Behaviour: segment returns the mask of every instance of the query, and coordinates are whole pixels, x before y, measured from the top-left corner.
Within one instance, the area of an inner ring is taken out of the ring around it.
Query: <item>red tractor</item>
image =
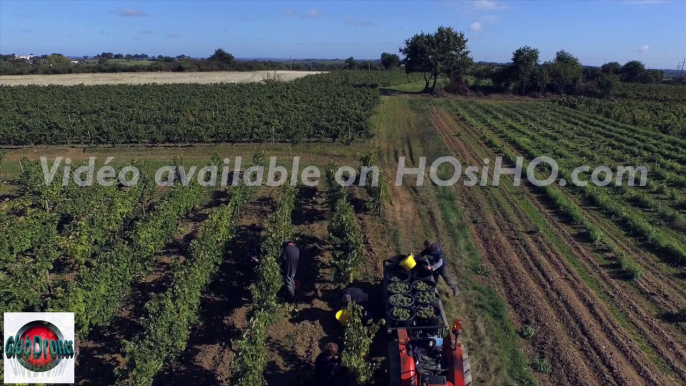
[[[467,354],[460,341],[462,330],[461,321],[455,320],[449,328],[441,300],[430,272],[424,269],[421,261],[409,270],[408,264],[399,264],[405,260],[402,256],[384,262],[384,274],[383,289],[386,308],[386,324],[389,333],[396,335],[388,347],[390,386],[472,386],[472,380],[470,364]]]

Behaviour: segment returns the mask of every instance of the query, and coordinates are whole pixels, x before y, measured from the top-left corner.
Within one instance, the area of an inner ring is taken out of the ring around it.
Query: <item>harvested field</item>
[[[0,76],[0,85],[13,86],[36,85],[62,85],[66,86],[79,85],[136,84],[169,84],[192,83],[199,84],[222,83],[249,83],[260,82],[268,78],[278,77],[281,81],[291,81],[308,75],[321,73],[316,71],[256,71],[254,72],[204,72],[182,73],[161,72],[141,73],[94,73],[50,75],[32,75]]]

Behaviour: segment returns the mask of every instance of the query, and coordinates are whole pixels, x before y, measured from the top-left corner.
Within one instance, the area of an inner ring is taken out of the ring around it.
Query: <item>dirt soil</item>
[[[166,385],[218,385],[228,380],[230,373],[230,366],[235,353],[231,346],[239,339],[246,324],[251,301],[249,287],[253,280],[255,267],[250,258],[259,255],[261,238],[268,216],[274,209],[274,203],[268,191],[264,190],[257,194],[253,200],[242,210],[232,243],[227,247],[226,256],[217,276],[212,282],[203,296],[200,307],[200,321],[194,328],[184,353],[174,363],[165,363],[162,374],[158,376],[155,384]]]
[[[202,84],[215,83],[250,83],[259,82],[275,76],[282,81],[291,81],[308,75],[321,73],[316,71],[255,71],[251,72],[203,72],[181,73],[166,72],[122,73],[94,73],[47,75],[22,75],[0,76],[0,85],[11,86],[38,85],[62,85],[66,86],[81,85],[132,84],[146,84],[150,83],[161,84],[192,83]]]
[[[532,341],[532,350],[548,359],[553,366],[550,376],[539,375],[543,384],[622,384],[678,384],[677,379],[659,370],[615,317],[596,291],[585,285],[584,280],[569,262],[569,256],[582,263],[587,270],[600,277],[601,289],[619,300],[621,311],[627,313],[653,348],[670,362],[679,379],[684,382],[682,346],[669,339],[664,339],[664,333],[644,304],[640,304],[625,293],[607,271],[598,267],[597,258],[584,244],[579,243],[566,231],[568,227],[538,203],[548,225],[564,242],[562,249],[542,233],[534,231],[535,227],[514,196],[505,187],[465,187],[459,183],[458,189],[465,215],[471,220],[473,239],[495,273],[499,292],[510,304],[512,318],[521,325],[533,325],[537,329]],[[480,139],[480,135],[468,126],[458,122],[447,111],[435,110],[431,114],[432,123],[442,135],[448,148],[462,161],[478,166],[486,155],[492,159],[494,155]]]

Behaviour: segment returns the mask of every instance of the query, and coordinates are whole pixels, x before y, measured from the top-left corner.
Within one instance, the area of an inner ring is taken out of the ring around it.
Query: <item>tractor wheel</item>
[[[400,360],[400,353],[398,343],[398,341],[391,341],[388,346],[388,352],[389,372],[390,386],[401,386],[401,380],[400,376],[401,371]]]
[[[465,386],[472,386],[472,375],[470,361],[466,350],[463,346],[462,348],[463,352],[463,366],[464,374]]]

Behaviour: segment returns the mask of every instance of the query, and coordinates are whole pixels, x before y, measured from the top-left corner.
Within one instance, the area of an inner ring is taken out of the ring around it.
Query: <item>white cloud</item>
[[[650,47],[648,45],[644,45],[640,47],[639,47],[637,51],[643,53],[647,53],[649,51]]]
[[[321,15],[321,11],[316,9],[311,9],[311,10],[307,12],[304,16],[304,17],[309,18],[316,18],[320,16]]]
[[[175,38],[181,36],[177,33],[170,33],[165,36],[167,38]]]
[[[146,13],[134,8],[122,8],[115,10],[111,11],[111,13],[117,15],[117,16],[128,17],[146,17],[150,15]]]
[[[494,10],[505,9],[508,7],[494,0],[477,0],[472,3],[472,7],[477,10]]]
[[[469,30],[474,31],[481,31],[483,28],[482,24],[479,22],[475,22],[470,25]]]
[[[487,13],[498,12],[512,8],[509,4],[505,4],[505,2],[500,0],[457,0],[446,4],[446,6],[451,7],[456,9],[464,16]],[[485,17],[486,21],[493,22],[497,19],[495,16],[489,15]]]
[[[284,10],[284,14],[288,16],[293,16],[297,13],[295,9],[292,8],[288,8]]]

